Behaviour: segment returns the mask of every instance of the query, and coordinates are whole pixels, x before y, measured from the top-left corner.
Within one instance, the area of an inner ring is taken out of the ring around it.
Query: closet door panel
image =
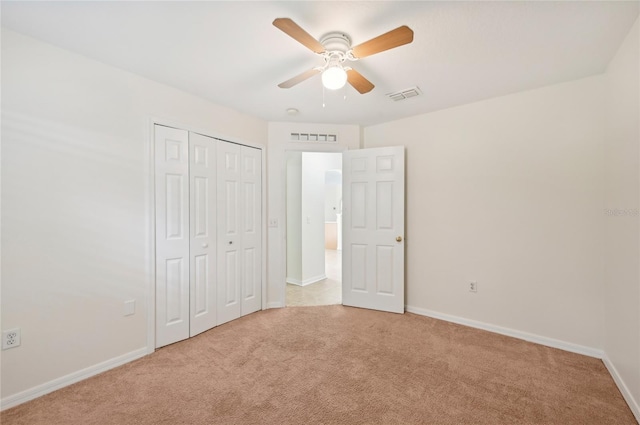
[[[186,131],[155,125],[155,170],[156,274],[156,347],[167,345],[189,337],[189,186],[188,135]]]
[[[261,229],[262,205],[261,182],[262,178],[261,159],[262,150],[241,146],[241,181],[243,205],[241,217],[242,257],[242,271],[241,316],[260,310],[262,305],[261,293],[262,287],[262,235]]]
[[[216,161],[217,145],[215,139],[194,133],[189,133],[190,165],[189,171],[190,177],[190,284],[190,336],[194,336],[215,326],[217,322],[216,311],[217,306],[216,275],[216,228],[217,224],[216,215],[217,190],[216,179]]]
[[[217,291],[218,300],[217,311],[217,323],[222,324],[241,316],[241,291],[242,279],[241,266],[242,258],[241,245],[242,241],[239,226],[243,205],[241,194],[241,149],[239,145],[225,142],[217,141],[217,183],[218,191],[217,198],[218,224],[217,229],[218,269],[217,274],[218,278]]]
[[[156,286],[156,347],[174,343],[246,314],[260,310],[262,305],[262,151],[173,128],[155,125],[155,134]]]

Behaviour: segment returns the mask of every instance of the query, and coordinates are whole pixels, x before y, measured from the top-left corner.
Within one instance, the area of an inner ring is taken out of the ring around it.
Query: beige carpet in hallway
[[[262,311],[223,325],[189,340],[160,349],[152,355],[3,412],[1,418],[3,425],[30,424],[338,424],[636,424],[634,418],[601,361],[499,335],[412,314],[399,315],[333,305],[318,307],[297,307]]]

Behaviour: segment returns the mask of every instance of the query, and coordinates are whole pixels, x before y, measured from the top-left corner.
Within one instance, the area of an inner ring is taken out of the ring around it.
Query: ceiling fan
[[[280,88],[289,88],[322,72],[322,80],[324,87],[334,90],[343,87],[347,82],[362,94],[369,93],[375,86],[357,71],[347,66],[343,65],[346,60],[355,61],[362,58],[413,42],[413,31],[407,26],[401,26],[397,28],[351,48],[351,41],[347,35],[341,32],[331,32],[322,37],[319,41],[314,38],[292,20],[288,18],[278,18],[273,21],[273,25],[315,53],[323,57],[325,64],[311,69],[279,84]]]

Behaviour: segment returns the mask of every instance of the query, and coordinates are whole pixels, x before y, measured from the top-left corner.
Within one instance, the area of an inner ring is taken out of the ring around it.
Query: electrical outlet
[[[473,281],[469,282],[469,291],[472,292],[477,292],[478,288],[477,283],[478,282]]]
[[[21,337],[20,328],[8,330],[2,332],[2,351],[7,349],[16,347],[20,345],[21,341]]]

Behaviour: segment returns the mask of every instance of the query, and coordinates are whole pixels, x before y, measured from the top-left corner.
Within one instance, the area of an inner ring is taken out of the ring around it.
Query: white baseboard
[[[144,347],[125,354],[100,363],[34,387],[4,398],[0,402],[0,410],[4,410],[18,405],[72,384],[96,375],[147,355],[148,348]]]
[[[603,358],[604,354],[603,350],[597,349],[542,336],[486,323],[430,310],[406,305],[405,307],[406,311],[420,315],[442,320],[467,326],[492,332],[559,349],[601,359]]]
[[[502,327],[443,313],[411,306],[405,306],[406,311],[412,313],[484,330],[520,339],[563,350],[596,358],[601,359],[617,386],[636,419],[640,424],[640,406],[637,400],[635,400],[629,389],[613,364],[603,350],[593,348],[554,339],[511,329]]]
[[[278,308],[283,308],[284,306],[282,302],[276,301],[278,302],[271,302],[267,303],[267,309]]]
[[[635,417],[639,424],[640,422],[640,406],[634,398],[623,380],[615,367],[606,354],[601,358],[605,366],[611,375],[620,391]]]
[[[289,278],[285,279],[287,283],[299,286],[306,286],[317,282],[323,280],[327,278],[326,274],[322,274],[322,275],[315,276],[301,281],[297,279]]]

